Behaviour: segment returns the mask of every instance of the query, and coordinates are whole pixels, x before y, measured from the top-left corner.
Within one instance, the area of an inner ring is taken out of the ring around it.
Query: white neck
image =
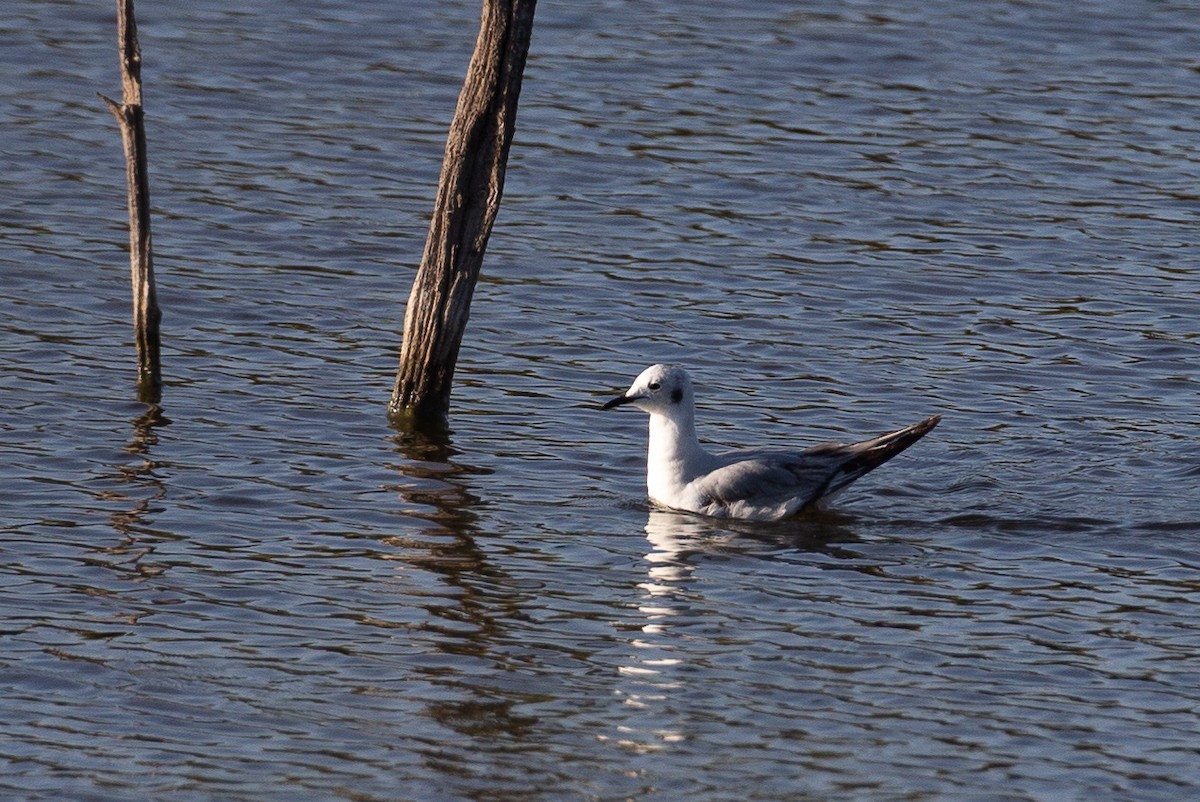
[[[707,470],[713,458],[700,446],[695,430],[694,411],[687,407],[671,417],[651,412],[649,422],[649,441],[647,467],[647,487],[651,498],[663,502],[668,502],[680,493],[685,486],[699,475]]]

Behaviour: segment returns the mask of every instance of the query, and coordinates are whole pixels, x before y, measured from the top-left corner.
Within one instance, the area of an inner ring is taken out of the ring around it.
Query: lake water
[[[504,199],[463,346],[449,436],[427,439],[390,428],[385,417],[405,304],[432,205],[444,137],[477,28],[478,2],[159,2],[139,6],[166,382],[160,410],[135,401],[122,164],[116,127],[95,92],[120,96],[112,3],[9,0],[0,28],[3,214],[0,218],[0,616],[0,796],[25,800],[1178,800],[1200,795],[1200,380],[1200,25],[1191,2],[1087,2],[544,2],[539,9]],[[593,409],[653,361],[684,361],[697,379],[701,437],[731,447],[863,438],[941,412],[936,432],[846,493],[837,512],[780,524],[732,525],[651,509],[644,498],[645,416]]]

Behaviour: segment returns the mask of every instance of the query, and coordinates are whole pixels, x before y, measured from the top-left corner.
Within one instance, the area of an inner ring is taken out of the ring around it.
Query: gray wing
[[[847,456],[839,451],[850,447],[830,444],[795,453],[753,452],[728,456],[735,461],[710,473],[696,484],[696,488],[706,502],[728,505],[742,501],[765,506],[775,506],[795,501],[797,510],[810,506],[824,496],[836,491],[831,486]],[[839,483],[839,489],[849,482]]]
[[[750,452],[728,455],[729,464],[713,471],[697,484],[697,490],[712,501],[723,504],[742,502],[772,505],[797,500],[795,509],[799,511],[840,490],[909,447],[937,425],[941,416],[933,416],[914,425],[854,444],[823,444],[797,452]]]

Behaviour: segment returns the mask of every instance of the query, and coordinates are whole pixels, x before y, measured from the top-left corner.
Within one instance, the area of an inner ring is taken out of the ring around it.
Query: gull
[[[848,485],[912,445],[939,424],[939,414],[907,427],[853,444],[820,444],[801,450],[758,450],[711,454],[700,445],[696,434],[693,384],[687,371],[680,366],[656,364],[643,371],[625,393],[601,405],[606,410],[630,404],[650,414],[647,466],[647,487],[650,499],[663,507],[720,518],[773,521],[823,506]]]

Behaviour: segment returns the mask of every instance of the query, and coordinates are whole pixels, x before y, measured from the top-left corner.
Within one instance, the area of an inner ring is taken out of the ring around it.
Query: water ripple
[[[1196,392],[1196,33],[1187,5],[993,3],[983,6],[752,3],[736,12],[700,3],[540,9],[505,191],[458,370],[451,431],[425,438],[394,431],[383,420],[409,282],[421,252],[448,123],[475,32],[477,6],[456,2],[405,11],[375,1],[334,9],[302,3],[284,20],[261,5],[140,8],[166,378],[162,408],[134,403],[121,154],[110,118],[93,96],[117,80],[110,17],[88,5],[16,3],[1,28],[8,211],[0,225],[0,331],[1,565],[0,685],[7,693],[0,790],[19,799],[395,798],[644,799],[1179,799],[1196,790],[1197,614]],[[684,360],[697,375],[702,435],[726,446],[862,437],[941,411],[937,435],[855,487],[839,513],[753,528],[648,509],[643,484],[644,419],[594,409],[649,361]]]

